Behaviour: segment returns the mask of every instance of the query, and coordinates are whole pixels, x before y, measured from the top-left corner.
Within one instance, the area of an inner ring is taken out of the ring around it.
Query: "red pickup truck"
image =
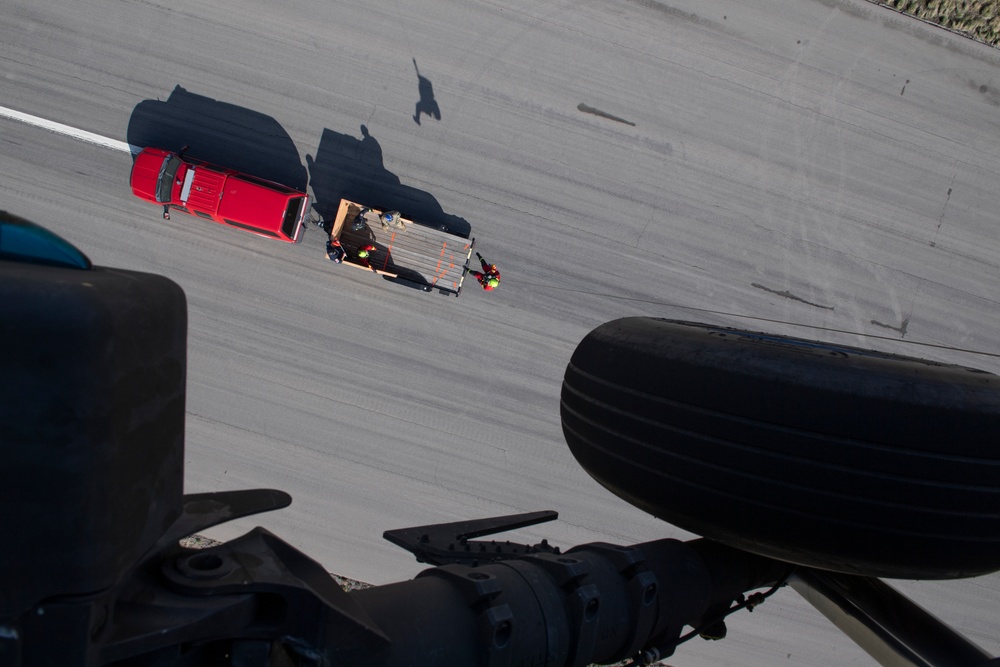
[[[130,180],[133,193],[144,200],[164,205],[164,219],[168,219],[171,209],[191,214],[268,238],[294,243],[301,239],[305,220],[309,210],[309,195],[283,185],[220,167],[176,153],[156,148],[144,148],[135,159]]]

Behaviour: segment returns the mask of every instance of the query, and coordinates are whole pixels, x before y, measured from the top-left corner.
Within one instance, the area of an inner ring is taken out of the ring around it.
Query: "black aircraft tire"
[[[855,348],[700,324],[645,318],[627,318],[599,326],[580,343],[566,371],[561,406],[564,435],[575,457],[594,479],[625,500],[679,527],[735,547],[782,560],[835,571],[881,577],[945,579],[978,575],[1000,569],[1000,377],[981,371]]]

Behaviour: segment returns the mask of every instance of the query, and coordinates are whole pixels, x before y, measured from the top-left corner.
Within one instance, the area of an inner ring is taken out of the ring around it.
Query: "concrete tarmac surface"
[[[135,146],[157,142],[309,190],[324,215],[340,196],[362,195],[411,217],[467,231],[504,279],[492,294],[470,283],[459,298],[419,292],[325,261],[322,233],[311,227],[300,245],[288,246],[176,213],[170,221],[128,191],[129,153],[1,117],[0,207],[44,225],[80,247],[96,264],[160,273],[180,283],[189,300],[186,480],[188,493],[267,487],[292,493],[291,508],[210,530],[208,536],[228,540],[259,524],[267,527],[338,574],[377,584],[414,577],[424,567],[380,537],[386,529],[546,509],[559,510],[560,521],[517,532],[512,538],[567,547],[597,540],[623,544],[687,535],[605,492],[578,466],[563,441],[558,414],[561,378],[577,341],[600,323],[630,314],[686,319],[861,346],[1000,372],[1000,212],[1000,51],[862,0],[779,1],[671,0],[331,3],[318,0],[120,3],[107,0],[8,0],[0,17],[2,106]],[[753,613],[733,616],[725,641],[684,644],[667,663],[679,666],[870,665],[873,661],[788,588]],[[1000,574],[968,580],[894,583],[989,652],[1000,655]]]

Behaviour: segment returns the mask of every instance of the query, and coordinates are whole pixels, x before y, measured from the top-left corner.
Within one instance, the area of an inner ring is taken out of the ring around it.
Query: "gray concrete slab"
[[[216,114],[208,130],[187,126],[203,151],[266,136],[258,154],[241,157],[264,171],[281,166],[307,174],[312,193],[385,188],[427,212],[467,220],[481,253],[500,266],[504,284],[492,294],[469,290],[460,300],[403,289],[326,263],[319,231],[294,248],[177,215],[168,223],[128,192],[129,156],[2,119],[1,206],[43,224],[80,246],[96,263],[162,273],[185,287],[190,309],[186,488],[193,492],[259,487],[283,488],[295,497],[289,509],[211,531],[224,540],[262,523],[340,574],[380,584],[414,576],[421,567],[380,537],[386,528],[553,508],[561,520],[518,535],[566,546],[597,540],[626,543],[687,534],[639,512],[598,487],[576,464],[562,440],[557,407],[562,374],[576,342],[594,326],[625,314],[686,318],[840,342],[1000,371],[996,192],[1000,174],[1000,60],[996,51],[861,1],[781,3],[619,1],[338,4],[310,0],[260,4],[227,1],[125,4],[103,0],[32,2],[9,0],[0,19],[4,106],[125,141],[157,129],[129,127],[138,104],[159,114],[170,95]],[[868,665],[870,660],[789,590],[752,615],[737,617],[725,642],[686,646],[669,662],[676,665]],[[901,585],[921,603],[999,654],[1000,577]]]

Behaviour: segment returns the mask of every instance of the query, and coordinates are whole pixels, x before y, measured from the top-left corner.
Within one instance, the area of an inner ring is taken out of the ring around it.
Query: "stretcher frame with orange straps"
[[[408,281],[428,291],[435,289],[443,293],[460,295],[475,245],[475,240],[414,222],[397,214],[391,224],[382,224],[384,211],[342,198],[329,233],[331,240],[339,241],[345,252],[343,264],[356,267],[393,279]],[[369,245],[376,247],[366,259],[358,256],[359,249]],[[362,221],[361,229],[353,229],[355,221]]]

